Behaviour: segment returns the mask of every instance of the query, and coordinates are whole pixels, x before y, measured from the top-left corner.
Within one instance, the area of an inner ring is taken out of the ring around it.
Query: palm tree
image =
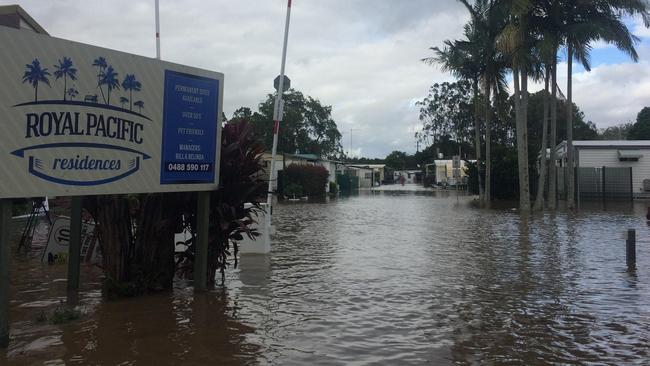
[[[485,171],[485,202],[488,209],[491,203],[491,121],[493,111],[491,103],[491,93],[494,89],[495,104],[501,91],[506,90],[505,68],[506,64],[504,56],[496,47],[496,41],[505,24],[505,17],[504,8],[498,0],[476,0],[473,5],[467,0],[459,0],[471,14],[471,22],[476,31],[481,68],[480,77],[484,89],[485,107]]]
[[[123,106],[127,103],[129,103],[129,99],[125,97],[120,97],[120,103],[122,106],[123,109],[125,107]]]
[[[134,103],[134,107],[135,106],[139,108],[139,112],[141,113],[143,108],[144,108],[144,102],[142,101],[138,101]]]
[[[72,60],[68,57],[64,57],[63,60],[58,60],[58,65],[54,65],[55,70],[54,73],[56,80],[60,79],[62,76],[64,79],[63,98],[64,102],[66,100],[67,86],[67,80],[68,76],[71,80],[76,80],[76,73],[78,69],[74,68]]]
[[[544,70],[544,82],[545,86],[543,100],[542,140],[539,154],[540,160],[537,195],[533,209],[537,211],[543,210],[545,201],[544,194],[547,178],[550,180],[549,185],[548,203],[550,209],[555,209],[556,199],[556,182],[555,153],[554,149],[556,144],[557,130],[556,124],[557,120],[557,87],[556,83],[557,77],[556,72],[558,48],[561,37],[559,32],[561,21],[559,16],[561,3],[556,0],[537,1],[534,13],[534,25],[539,38],[537,45],[539,58]],[[549,117],[550,119],[550,158],[551,166],[547,165],[547,150],[549,134]],[[551,88],[552,92],[548,93]]]
[[[130,92],[130,96],[129,100],[133,101],[133,91],[140,91],[142,86],[140,81],[137,80],[134,74],[126,74],[126,75],[122,83],[122,86],[124,90],[128,90]],[[131,102],[130,109],[131,111],[133,106],[133,105]]]
[[[479,111],[480,111],[479,96],[479,85],[481,74],[481,67],[479,41],[478,39],[479,35],[472,22],[465,25],[464,30],[465,39],[453,41],[445,40],[443,49],[436,47],[429,48],[436,54],[432,57],[424,58],[422,61],[428,64],[439,64],[443,70],[447,71],[453,74],[456,78],[469,81],[472,86],[474,105],[475,152],[477,162],[479,194],[479,199],[482,205],[484,201],[483,179],[480,168],[481,152],[481,141]]]
[[[508,53],[510,59],[515,91],[514,96],[517,144],[519,183],[520,211],[524,213],[530,212],[531,208],[530,201],[530,194],[528,152],[528,81],[529,77],[539,78],[541,73],[540,66],[539,35],[536,22],[536,9],[532,2],[518,0],[507,4],[509,22],[499,37],[499,47]]]
[[[646,27],[650,26],[649,4],[643,0],[596,0],[587,2],[579,0],[565,0],[563,32],[567,49],[567,178],[568,182],[567,193],[567,207],[571,209],[575,208],[575,199],[574,194],[575,186],[574,169],[575,169],[572,132],[573,127],[572,76],[574,59],[582,63],[586,70],[590,71],[590,45],[593,41],[600,40],[614,44],[617,48],[630,56],[635,63],[639,60],[635,47],[638,38],[632,34],[622,19],[624,15],[640,15],[643,19]]]
[[[98,67],[98,72],[97,76],[98,80],[98,84],[97,84],[100,89],[104,102],[106,102],[106,99],[104,95],[103,90],[101,87],[101,79],[104,72],[107,66],[107,62],[105,58],[101,56],[94,60],[92,66],[94,66]]]
[[[24,74],[22,79],[23,83],[28,82],[35,90],[34,101],[37,102],[38,100],[38,87],[39,83],[43,83],[50,86],[48,77],[50,74],[47,68],[42,68],[38,59],[34,59],[31,64],[26,64],[26,70]]]
[[[73,99],[79,94],[78,90],[73,87],[71,88],[69,88],[66,93],[71,99]]]
[[[110,96],[112,89],[120,89],[120,84],[118,78],[118,73],[114,70],[112,66],[109,65],[105,71],[101,76],[100,80],[99,85],[106,85],[107,89],[107,97],[106,104],[110,106]]]

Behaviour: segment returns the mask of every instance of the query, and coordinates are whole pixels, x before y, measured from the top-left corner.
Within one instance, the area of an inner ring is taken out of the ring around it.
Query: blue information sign
[[[166,70],[165,74],[161,168],[161,184],[213,183],[215,178],[215,169],[218,117],[219,84],[218,80]]]

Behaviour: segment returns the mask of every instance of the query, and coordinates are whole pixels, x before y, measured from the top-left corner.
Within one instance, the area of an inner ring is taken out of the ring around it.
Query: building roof
[[[578,148],[646,148],[650,149],[650,140],[574,140],[572,145]],[[562,141],[558,146],[558,147],[566,145],[566,141]]]
[[[387,165],[385,164],[365,164],[362,166],[366,166],[372,168],[379,169],[387,167]]]
[[[373,170],[373,168],[363,165],[347,165],[346,169],[347,168],[350,169],[369,170]]]
[[[0,25],[7,26],[19,29],[28,29],[40,34],[49,35],[49,33],[37,22],[21,7],[18,5],[7,5],[3,6],[0,6]]]
[[[309,161],[316,161],[321,160],[320,157],[314,154],[283,154],[288,157],[292,157]]]

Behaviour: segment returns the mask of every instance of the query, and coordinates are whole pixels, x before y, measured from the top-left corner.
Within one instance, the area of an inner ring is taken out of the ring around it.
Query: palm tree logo
[[[73,87],[70,87],[66,92],[66,94],[71,98],[69,99],[74,99],[79,93],[77,89]]]
[[[63,60],[58,60],[58,65],[54,65],[55,70],[54,73],[56,80],[60,79],[62,77],[64,78],[63,99],[65,102],[67,91],[67,80],[68,76],[71,80],[76,80],[77,69],[73,67],[73,61],[68,57],[64,57]]]
[[[49,86],[51,86],[47,77],[51,75],[47,68],[42,68],[38,59],[34,59],[31,64],[26,64],[26,70],[23,76],[23,83],[28,82],[35,90],[34,101],[37,102],[38,100],[38,84],[43,83]]]
[[[144,108],[144,102],[142,101],[138,101],[133,104],[133,105],[139,108],[139,112],[141,113],[143,108]]]
[[[131,101],[130,108],[131,111],[133,107],[132,99],[133,101],[133,91],[140,91],[142,86],[141,82],[137,80],[134,74],[126,74],[126,75],[122,83],[122,86],[125,91],[129,90],[130,94],[129,100]]]
[[[122,106],[123,109],[125,107],[123,106],[127,103],[129,103],[129,99],[125,97],[120,97],[120,103]]]
[[[106,60],[105,58],[100,56],[96,59],[93,62],[92,66],[94,66],[98,67],[97,81],[98,81],[97,85],[100,89],[104,102],[106,102],[106,98],[104,95],[103,90],[101,86],[101,79],[104,72],[108,65]]]
[[[120,84],[118,78],[119,74],[114,70],[112,66],[108,65],[106,69],[101,75],[99,85],[101,90],[101,85],[106,85],[107,91],[107,97],[106,104],[110,106],[110,96],[112,89],[120,89]]]

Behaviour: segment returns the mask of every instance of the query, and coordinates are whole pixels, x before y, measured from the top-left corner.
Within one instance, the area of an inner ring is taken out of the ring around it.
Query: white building
[[[602,176],[594,179],[596,183],[586,182],[592,184],[599,184],[598,180],[606,181],[607,168],[631,168],[627,174],[631,174],[631,179],[627,177],[622,177],[632,188],[633,197],[650,196],[650,140],[605,140],[583,141],[573,141],[575,167],[600,169]],[[556,161],[554,166],[567,167],[567,145],[565,140],[555,147]],[[578,186],[584,187],[587,177],[577,178],[582,183]],[[624,173],[625,175],[625,170],[618,169]],[[583,175],[583,170],[579,170]]]
[[[373,169],[366,166],[356,166],[348,165],[344,173],[350,176],[358,178],[358,187],[352,187],[353,189],[368,188],[373,187],[373,183],[375,171]]]
[[[404,177],[406,183],[410,184],[415,183],[419,183],[419,179],[421,178],[421,171],[419,170],[395,170],[393,173],[394,180],[395,184],[400,182],[400,177]]]
[[[477,160],[460,160],[460,169],[458,172],[459,176],[454,178],[453,160],[447,159],[448,160],[441,159],[437,160],[433,163],[425,165],[426,175],[435,175],[435,185],[444,185],[455,186],[458,184],[466,184],[468,177],[466,173],[466,166],[467,162],[475,163]]]

